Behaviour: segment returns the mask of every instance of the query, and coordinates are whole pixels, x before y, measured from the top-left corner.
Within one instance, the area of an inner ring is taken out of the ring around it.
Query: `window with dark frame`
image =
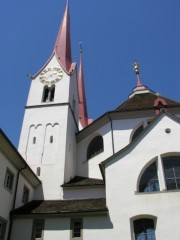
[[[4,184],[4,187],[10,191],[12,191],[13,186],[14,174],[8,169],[7,168],[6,172]]]
[[[25,186],[24,185],[23,192],[22,201],[24,204],[28,203],[29,199],[29,189]]]
[[[82,240],[82,232],[83,224],[82,219],[71,219],[71,239]]]
[[[157,166],[155,161],[154,163],[153,163],[149,166],[147,168],[142,175],[140,179],[139,186],[139,192],[151,192],[158,191],[160,190],[159,186],[159,182],[157,174]]]
[[[4,240],[5,236],[6,226],[7,222],[4,218],[0,217],[0,240]]]
[[[173,190],[180,189],[180,156],[169,156],[171,157],[167,157],[163,158],[163,161],[164,173],[166,184],[167,190]]]
[[[102,136],[96,136],[90,143],[87,150],[87,160],[89,160],[89,159],[94,157],[104,151],[103,139]]]
[[[43,219],[35,219],[33,222],[32,236],[32,240],[43,240],[43,236],[44,226],[45,220]]]
[[[156,240],[155,233],[154,220],[145,218],[141,219],[139,219],[134,221],[133,223],[134,227],[134,240]]]

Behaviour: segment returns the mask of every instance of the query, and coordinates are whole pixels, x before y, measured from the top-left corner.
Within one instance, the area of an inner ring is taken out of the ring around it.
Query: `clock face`
[[[63,76],[63,72],[60,68],[56,67],[49,67],[45,69],[40,73],[39,78],[41,82],[42,83],[46,85],[49,85],[54,84],[61,80]]]

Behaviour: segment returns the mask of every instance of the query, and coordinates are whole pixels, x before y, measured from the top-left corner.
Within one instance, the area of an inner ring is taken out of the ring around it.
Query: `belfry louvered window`
[[[87,160],[94,157],[104,151],[103,140],[102,136],[96,136],[90,143],[87,150]]]

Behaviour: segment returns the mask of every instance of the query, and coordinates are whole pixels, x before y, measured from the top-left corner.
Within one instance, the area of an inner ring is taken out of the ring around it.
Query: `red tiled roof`
[[[116,111],[126,111],[141,110],[150,109],[154,109],[154,101],[158,98],[156,94],[151,92],[147,93],[136,94],[130,98],[125,102],[121,105],[114,110]],[[164,97],[160,96],[162,98],[166,101],[167,105],[167,110],[168,108],[169,107],[174,107],[179,106],[180,108],[180,103]]]
[[[74,178],[69,181],[69,182],[62,185],[62,187],[73,187],[88,186],[97,186],[102,185],[102,186],[104,185],[104,181],[102,179],[86,178],[88,177],[75,176]]]
[[[90,199],[70,200],[44,200],[46,201],[36,200],[32,201],[25,205],[11,212],[12,215],[25,215],[44,214],[59,214],[78,213],[99,212],[103,212],[108,211],[107,207],[106,206],[106,202],[105,198],[100,198],[98,199]]]

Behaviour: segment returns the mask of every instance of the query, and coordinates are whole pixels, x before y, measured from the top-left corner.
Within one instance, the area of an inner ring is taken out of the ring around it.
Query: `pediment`
[[[159,153],[162,153],[166,151],[170,151],[170,149],[175,150],[176,147],[178,152],[178,141],[180,134],[180,119],[178,118],[166,111],[162,111],[159,115],[154,118],[154,119],[144,130],[138,137],[124,148],[119,151],[101,163],[101,167],[106,167],[119,161],[125,158],[125,159],[130,158],[137,158],[138,156],[155,155]]]

